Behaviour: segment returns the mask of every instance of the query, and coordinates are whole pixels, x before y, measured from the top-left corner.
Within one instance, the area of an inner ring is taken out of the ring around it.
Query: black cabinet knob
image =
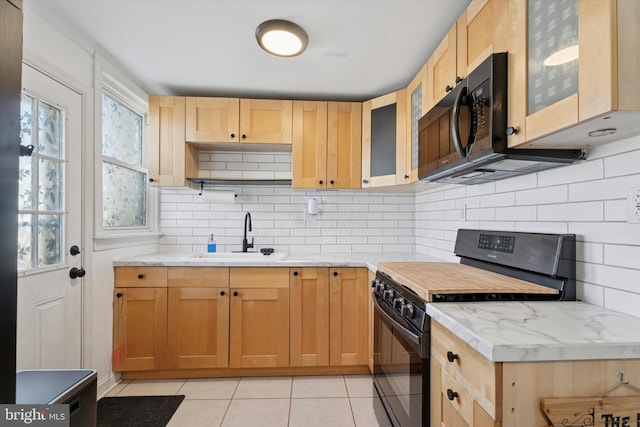
[[[334,271],[333,274],[334,277],[337,277],[338,276],[338,272],[336,271]]]
[[[293,273],[294,276],[298,276],[300,274],[296,271],[294,272]]]
[[[144,279],[144,275],[142,274],[138,274],[137,277],[139,279]]]
[[[330,184],[333,185],[334,184],[334,180],[330,180]]]
[[[230,138],[233,138],[231,139],[235,138],[235,134],[233,133],[232,133],[230,134]]]
[[[448,84],[445,88],[445,91],[448,92],[452,91],[453,89],[453,87],[449,85]]]
[[[154,178],[149,178],[149,182],[153,183],[155,180]]]
[[[117,293],[116,296],[118,298],[120,298],[124,295],[121,293]]]
[[[454,390],[448,389],[447,388],[446,395],[447,393],[447,398],[451,401],[452,401],[459,396],[458,393],[453,391]]]
[[[246,139],[247,138],[246,134],[242,134],[241,138],[242,136],[242,139]]]
[[[238,296],[238,292],[236,291],[234,291],[233,294],[233,296]]]
[[[405,180],[410,178],[410,176],[406,174],[405,173],[404,178]]]
[[[363,179],[362,182],[363,184],[367,184],[369,181],[367,179]]]
[[[458,76],[456,76],[455,82],[456,84],[460,83],[463,79],[462,77]]]
[[[451,351],[448,351],[447,354],[447,359],[448,361],[453,363],[455,360],[459,359],[459,356]]]
[[[323,184],[323,180],[319,180],[319,184],[322,185]]]
[[[86,272],[82,267],[78,268],[74,267],[70,269],[69,274],[70,278],[74,279],[77,278],[81,278],[85,276],[86,274]]]
[[[224,296],[225,294],[224,290],[223,292],[222,290],[220,293],[220,296]]]
[[[519,128],[517,127],[510,126],[506,128],[506,134],[509,136],[519,133]]]

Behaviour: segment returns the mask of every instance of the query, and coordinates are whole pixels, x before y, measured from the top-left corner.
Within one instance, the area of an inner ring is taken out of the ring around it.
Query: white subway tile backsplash
[[[530,222],[524,221],[526,222],[517,222],[516,225],[515,231],[522,232],[536,232],[540,233],[563,234],[568,234],[568,227],[567,223],[559,222]]]
[[[570,203],[547,205],[542,205],[537,207],[538,213],[538,219],[542,221],[602,221],[604,216],[604,209],[603,202],[597,201],[599,202],[575,203]]]
[[[635,245],[612,245],[610,244],[604,245],[604,264],[629,268],[640,270],[640,240],[638,240]],[[640,280],[637,285],[640,289]]]
[[[539,172],[538,175],[538,187],[545,187],[571,183],[598,180],[604,177],[602,160],[596,160],[580,162],[569,166],[563,166]]]
[[[640,316],[638,307],[640,307],[640,294],[635,292],[629,292],[606,288],[604,290],[604,307],[629,314],[635,316]]]
[[[530,174],[503,180],[495,182],[495,184],[497,193],[516,191],[521,191],[538,187],[537,186],[537,174]]]
[[[535,206],[520,206],[518,207],[507,207],[495,208],[495,219],[503,221],[505,220],[522,221],[534,221],[537,219],[536,208]]]
[[[480,199],[480,207],[492,207],[515,206],[515,193],[499,193],[497,194],[490,194],[486,195]]]
[[[627,197],[627,189],[640,186],[640,178],[636,175],[616,178],[604,179],[595,181],[573,184],[569,185],[569,201],[578,201],[601,200],[619,199]]]
[[[516,205],[533,205],[568,202],[568,188],[565,184],[560,186],[547,187],[521,191],[516,192],[515,197]]]

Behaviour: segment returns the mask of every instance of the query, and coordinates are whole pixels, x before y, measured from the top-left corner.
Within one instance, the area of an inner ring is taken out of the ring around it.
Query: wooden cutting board
[[[558,294],[557,290],[500,274],[462,264],[442,262],[380,262],[377,269],[388,275],[396,281],[412,289],[427,301],[431,301],[434,294],[472,293],[518,293],[541,294]]]

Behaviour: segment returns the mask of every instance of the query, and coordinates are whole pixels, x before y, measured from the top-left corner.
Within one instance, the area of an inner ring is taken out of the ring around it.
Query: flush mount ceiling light
[[[308,37],[305,31],[301,27],[294,23],[289,21],[276,19],[266,21],[259,25],[256,30],[256,39],[261,48],[269,53],[277,56],[290,57],[300,55],[306,48],[308,44]]]
[[[546,66],[555,66],[564,64],[574,60],[578,59],[579,55],[579,48],[577,44],[562,49],[557,51],[546,58],[542,63]]]

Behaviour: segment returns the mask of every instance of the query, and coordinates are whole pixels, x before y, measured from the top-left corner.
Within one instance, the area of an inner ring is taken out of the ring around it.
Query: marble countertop
[[[578,360],[615,359],[640,359],[640,318],[582,302],[564,301],[541,301],[537,302],[480,302],[458,303],[429,303],[426,310],[429,315],[491,361],[501,362]]]
[[[155,254],[115,260],[113,266],[223,266],[244,267],[302,267],[306,266],[313,267],[368,267],[371,271],[376,271],[378,262],[387,261],[409,261],[432,262],[443,262],[441,260],[421,254],[401,252],[377,253],[328,253],[288,254],[284,259],[275,259],[268,256],[253,258],[249,260],[217,259],[200,258],[193,254]]]

